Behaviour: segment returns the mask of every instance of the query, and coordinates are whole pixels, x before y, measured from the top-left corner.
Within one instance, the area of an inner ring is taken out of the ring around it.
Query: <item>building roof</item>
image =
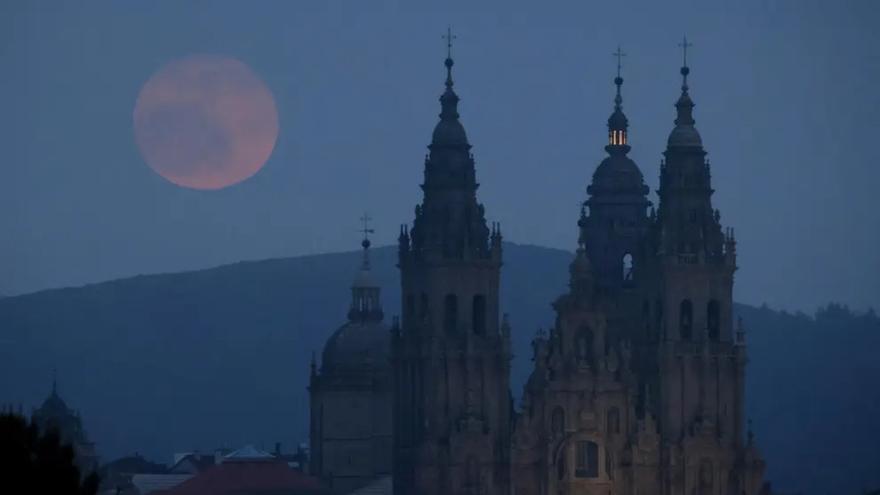
[[[195,476],[191,474],[134,474],[131,479],[131,483],[141,495],[145,495],[161,493],[166,493],[166,491],[177,486]]]
[[[284,462],[272,460],[248,460],[240,459],[236,462],[224,462],[196,475],[183,483],[167,491],[163,491],[161,495],[308,495],[326,494],[330,493],[316,479],[289,467]]]
[[[389,367],[390,351],[390,330],[382,321],[349,321],[338,329],[327,341],[322,356],[322,373],[350,369],[360,369],[370,367],[380,368]]]
[[[269,461],[275,460],[275,456],[265,451],[256,448],[252,445],[246,445],[246,446],[232,452],[223,457],[223,462],[246,462]]]

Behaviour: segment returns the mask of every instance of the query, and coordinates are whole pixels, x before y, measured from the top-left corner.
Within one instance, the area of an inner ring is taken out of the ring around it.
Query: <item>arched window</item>
[[[579,478],[593,478],[598,477],[598,445],[592,441],[578,441],[576,447],[575,476]]]
[[[553,411],[551,415],[551,431],[552,435],[556,438],[560,438],[564,435],[565,427],[565,414],[562,408],[557,406]]]
[[[607,415],[606,429],[609,436],[620,433],[620,415],[619,410],[615,407],[613,407],[608,410]]]
[[[633,257],[630,253],[626,253],[623,257],[623,269],[622,278],[624,282],[631,282],[633,279]]]
[[[578,361],[582,363],[591,363],[593,358],[593,346],[594,338],[593,333],[590,328],[585,326],[580,329],[575,343],[576,347],[575,350]]]
[[[457,297],[453,294],[449,294],[445,296],[444,305],[444,330],[448,333],[452,333],[456,331],[457,327],[458,310]]]
[[[680,305],[680,338],[683,340],[692,340],[693,310],[691,301],[685,298]]]
[[[716,300],[711,300],[707,306],[707,328],[709,341],[718,341],[720,338],[720,303]]]
[[[485,296],[481,295],[474,295],[472,303],[472,324],[473,332],[479,335],[483,335],[486,330],[486,303]]]

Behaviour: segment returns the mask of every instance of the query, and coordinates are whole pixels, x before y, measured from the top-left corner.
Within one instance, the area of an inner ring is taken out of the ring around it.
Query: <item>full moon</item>
[[[233,58],[214,55],[191,55],[169,62],[150,77],[139,93],[133,113],[135,140],[145,161],[155,172],[176,185],[196,189],[211,190],[224,188],[247,179],[259,171],[271,155],[278,135],[278,114],[272,94],[266,86],[248,66]]]

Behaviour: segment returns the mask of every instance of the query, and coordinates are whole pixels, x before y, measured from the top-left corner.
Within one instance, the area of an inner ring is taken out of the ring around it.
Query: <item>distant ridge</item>
[[[344,321],[349,301],[349,287],[360,253],[350,252],[242,262],[189,272],[138,276],[72,288],[55,289],[0,299],[0,402],[36,406],[49,394],[53,366],[59,370],[59,391],[71,407],[81,411],[85,424],[104,461],[137,451],[163,463],[175,451],[282,442],[290,448],[307,438],[307,385],[309,362],[314,351],[319,357],[324,340]],[[747,404],[760,448],[766,453],[770,478],[778,490],[811,493],[853,493],[880,485],[880,452],[875,445],[880,436],[880,361],[875,357],[880,345],[880,321],[873,315],[857,316],[836,305],[819,312],[815,318],[740,305],[736,307],[747,328],[750,362],[747,372]],[[530,339],[538,328],[553,325],[550,303],[566,288],[571,254],[563,250],[505,243],[501,308],[510,314],[515,356],[512,381],[516,396],[531,367]],[[395,246],[373,248],[374,273],[381,286],[386,320],[399,313],[399,286]]]

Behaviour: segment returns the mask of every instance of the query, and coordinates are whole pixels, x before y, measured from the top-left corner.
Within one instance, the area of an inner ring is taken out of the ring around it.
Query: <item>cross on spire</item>
[[[621,48],[618,44],[617,51],[611,54],[617,58],[617,76],[619,79],[621,75],[622,57],[626,57],[626,53],[622,52]]]
[[[363,228],[358,231],[364,234],[364,241],[368,241],[368,235],[374,233],[374,229],[369,228],[369,222],[373,220],[366,211],[360,218],[360,220],[363,224]]]
[[[447,48],[447,58],[452,59],[452,44],[453,40],[457,38],[457,36],[453,35],[451,30],[451,26],[447,26],[447,34],[440,36],[446,40]]]
[[[687,52],[688,48],[693,46],[693,44],[688,42],[688,41],[685,35],[682,42],[677,45],[682,48],[683,52],[683,66],[686,67],[687,65]]]

